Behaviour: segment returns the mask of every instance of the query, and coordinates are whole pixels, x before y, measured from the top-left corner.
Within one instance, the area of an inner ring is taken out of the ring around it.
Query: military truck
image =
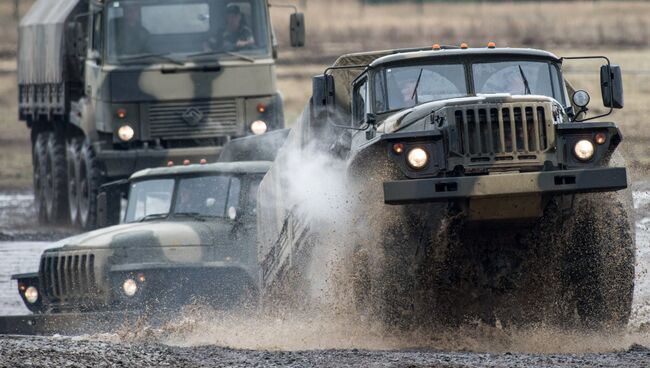
[[[111,204],[119,202],[123,188],[127,187],[128,199],[123,216],[123,223],[85,233],[62,240],[42,254],[38,272],[12,276],[17,280],[19,293],[28,309],[35,313],[93,312],[130,310],[137,311],[151,310],[158,311],[174,310],[197,299],[205,304],[220,308],[227,308],[244,301],[256,302],[258,270],[256,259],[255,212],[256,193],[260,181],[270,166],[270,161],[245,161],[195,164],[146,169],[135,173],[126,180],[110,183],[103,187],[99,198],[100,216],[103,224],[110,225],[115,216],[110,212],[120,208]]]
[[[260,188],[258,203],[258,229],[262,295],[268,300],[286,300],[297,293],[299,305],[310,295],[310,268],[322,266],[324,252],[339,252],[334,277],[341,278],[338,295],[349,295],[353,311],[377,318],[388,326],[409,327],[460,323],[469,320],[518,324],[545,323],[566,327],[620,328],[627,323],[631,308],[634,279],[634,232],[628,211],[631,201],[626,174],[616,150],[622,139],[620,129],[612,122],[591,122],[623,107],[621,69],[601,56],[600,83],[605,114],[588,113],[589,93],[574,89],[563,76],[563,65],[597,58],[561,58],[549,52],[531,49],[497,48],[492,43],[486,48],[450,47],[392,50],[344,55],[313,80],[313,95]],[[309,208],[287,185],[302,167],[317,163],[316,173],[337,161],[342,163],[342,192],[327,194],[327,201],[337,202],[331,210]]]
[[[268,0],[38,0],[21,21],[18,58],[19,117],[31,130],[35,200],[41,223],[76,223],[86,230],[95,227],[98,189],[103,183],[127,177],[137,170],[163,165],[168,161],[205,158],[215,160],[224,144],[231,138],[264,133],[284,126],[282,97],[277,90],[275,68],[277,45],[271,25]],[[304,17],[297,12],[291,15],[291,45],[304,45]]]

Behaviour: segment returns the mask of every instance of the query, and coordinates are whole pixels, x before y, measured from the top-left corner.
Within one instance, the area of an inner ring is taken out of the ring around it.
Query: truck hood
[[[153,221],[123,224],[113,226],[88,232],[64,239],[56,243],[55,247],[65,250],[73,250],[77,248],[92,248],[147,247],[165,247],[214,245],[226,241],[226,234],[230,234],[233,224],[208,220],[204,222],[194,221],[163,221]]]
[[[144,68],[124,67],[107,67],[103,69],[109,73],[110,93],[112,102],[120,103],[147,102],[156,102],[168,100],[189,100],[268,95],[276,93],[275,66],[272,60],[259,60],[254,63],[246,62],[222,62],[216,70],[199,70],[206,65],[189,64],[184,66],[167,66],[158,64]],[[243,79],[251,83],[242,83]]]
[[[526,102],[547,102],[558,106],[562,106],[556,100],[547,96],[539,95],[521,95],[499,94],[489,94],[435,101],[421,104],[408,109],[402,110],[391,115],[386,118],[378,125],[377,130],[386,133],[391,133],[399,131],[428,116],[439,109],[452,106],[477,105],[478,108],[485,104],[519,103]]]

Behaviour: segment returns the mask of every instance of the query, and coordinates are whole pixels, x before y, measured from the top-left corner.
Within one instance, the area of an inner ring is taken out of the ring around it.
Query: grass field
[[[415,4],[372,6],[363,6],[353,1],[308,0],[306,9],[307,45],[304,49],[293,50],[287,47],[289,11],[272,7],[271,13],[281,47],[278,71],[279,87],[285,99],[287,121],[290,125],[302,110],[311,90],[311,76],[319,72],[340,54],[368,50],[427,45],[435,43],[454,44],[467,41],[473,46],[481,46],[491,39],[500,46],[545,48],[561,56],[593,54],[604,54],[623,67],[626,107],[607,119],[619,123],[627,140],[623,150],[633,168],[633,178],[647,177],[647,170],[650,166],[650,130],[645,126],[650,107],[650,19],[650,2],[554,2],[517,4],[511,3],[487,4],[426,4],[421,8]],[[17,121],[16,100],[15,54],[17,35],[17,25],[11,17],[11,1],[0,1],[0,187],[25,187],[31,185],[31,166],[29,133],[24,124]],[[567,75],[574,84],[591,92],[593,101],[599,102],[597,64],[573,67]],[[26,11],[31,0],[23,0],[22,11]]]

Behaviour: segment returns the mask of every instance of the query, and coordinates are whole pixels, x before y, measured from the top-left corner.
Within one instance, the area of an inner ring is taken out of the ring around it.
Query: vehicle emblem
[[[183,114],[182,117],[185,122],[189,125],[192,126],[196,126],[203,120],[204,116],[202,112],[197,109],[193,107],[189,107]]]

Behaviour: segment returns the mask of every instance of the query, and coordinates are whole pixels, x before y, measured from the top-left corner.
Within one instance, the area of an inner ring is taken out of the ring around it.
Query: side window
[[[373,77],[373,81],[372,85],[374,89],[374,111],[386,111],[387,107],[385,101],[385,87],[383,71],[379,72],[375,72]]]
[[[96,51],[101,52],[103,46],[102,29],[102,13],[97,13],[93,15],[92,28],[93,26],[92,33],[92,50]]]
[[[361,82],[355,86],[353,97],[353,106],[352,110],[353,116],[353,122],[355,126],[359,125],[364,121],[366,113],[367,89],[367,79]]]

